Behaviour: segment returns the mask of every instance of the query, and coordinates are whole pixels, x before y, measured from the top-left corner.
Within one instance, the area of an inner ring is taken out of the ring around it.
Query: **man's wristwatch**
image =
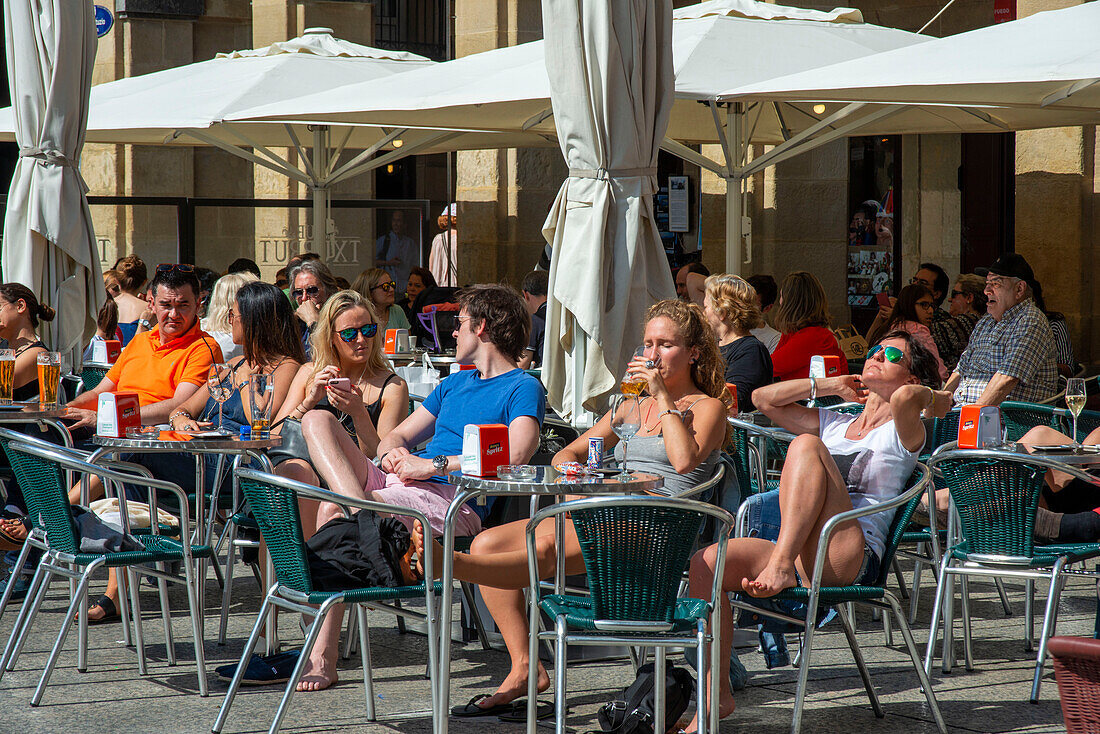
[[[138,325],[146,329],[151,329],[151,321],[144,319],[139,319],[137,322]]]
[[[432,460],[433,465],[440,474],[445,474],[449,464],[449,457],[445,455],[437,455]]]

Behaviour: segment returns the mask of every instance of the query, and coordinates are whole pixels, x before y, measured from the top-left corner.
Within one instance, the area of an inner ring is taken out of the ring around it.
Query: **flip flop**
[[[16,551],[21,550],[26,540],[30,533],[30,528],[27,521],[23,518],[10,518],[19,520],[26,534],[22,537],[18,537],[4,529],[3,525],[0,525],[0,550],[11,551]]]
[[[503,704],[499,704],[489,707],[482,707],[478,706],[478,702],[491,697],[490,694],[478,694],[470,699],[467,704],[460,706],[456,706],[451,709],[452,716],[459,717],[474,717],[497,716],[512,711],[515,701]],[[522,702],[526,707],[526,698]]]
[[[519,699],[510,703],[511,711],[499,715],[498,719],[502,722],[517,722],[522,723],[527,721],[527,699]],[[539,700],[536,705],[536,720],[542,720],[548,718],[554,715],[554,706],[552,702]]]
[[[120,620],[120,614],[115,604],[111,598],[105,595],[101,595],[89,608],[89,612],[93,608],[97,606],[104,610],[105,615],[98,619],[88,618],[88,625],[97,625],[115,622]]]

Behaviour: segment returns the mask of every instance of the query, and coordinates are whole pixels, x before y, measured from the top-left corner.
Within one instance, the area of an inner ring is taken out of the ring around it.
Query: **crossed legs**
[[[817,555],[817,545],[823,525],[833,516],[852,509],[852,504],[836,463],[818,437],[806,434],[796,438],[790,445],[781,477],[779,491],[781,522],[777,543],[755,538],[731,539],[727,545],[722,587],[725,592],[742,592],[759,597],[768,597],[797,584],[796,571],[804,581],[811,578]],[[864,538],[858,522],[850,521],[841,525],[833,534],[826,551],[822,581],[828,585],[849,584],[856,578],[863,560]],[[717,544],[698,552],[692,560],[689,575],[690,596],[708,599],[713,584],[717,558]],[[732,650],[733,620],[729,606],[722,603],[719,607],[721,635],[721,660],[728,660]],[[718,707],[720,719],[733,712],[735,705],[728,677],[720,677]],[[687,730],[697,730],[697,719]]]

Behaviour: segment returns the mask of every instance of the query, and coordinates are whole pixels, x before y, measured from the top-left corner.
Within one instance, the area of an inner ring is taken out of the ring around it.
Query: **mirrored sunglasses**
[[[355,340],[357,334],[361,334],[365,338],[370,338],[376,335],[379,326],[375,323],[365,324],[360,327],[355,327],[339,330],[337,333],[342,340],[349,343]]]
[[[899,363],[904,359],[905,355],[904,351],[892,346],[884,346],[880,344],[871,348],[867,354],[867,359],[871,359],[881,351],[886,361],[893,363]]]

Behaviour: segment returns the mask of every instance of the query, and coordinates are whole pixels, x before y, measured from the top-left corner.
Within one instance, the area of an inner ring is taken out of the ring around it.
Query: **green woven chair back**
[[[104,378],[108,370],[101,367],[97,367],[88,365],[84,365],[81,374],[81,380],[85,391],[89,391],[95,389]]]
[[[1009,441],[1018,441],[1033,427],[1042,425],[1061,430],[1062,426],[1058,415],[1053,406],[1042,405],[1022,402],[1006,401],[1001,404],[1001,413]]]
[[[586,567],[590,592],[597,620],[633,620],[671,623],[682,573],[686,568],[703,522],[703,516],[692,511],[658,506],[614,506],[578,509],[571,514]]]
[[[843,398],[833,395],[829,395],[816,398],[815,401],[817,407],[826,408],[832,407],[840,404],[844,402]]]
[[[933,430],[933,449],[950,442],[956,441],[958,437],[958,430],[960,415],[959,411],[955,410],[947,413],[945,417],[935,419]]]
[[[944,477],[962,522],[962,536],[967,540],[966,553],[1028,557],[1033,556],[1033,532],[1036,507],[1040,493],[1044,485],[1045,467],[1025,462],[983,458],[960,458],[946,460],[937,464]]]
[[[304,593],[314,592],[296,496],[291,490],[262,481],[241,477],[239,482],[241,490],[247,499],[270,555],[279,583],[291,589]]]
[[[1078,418],[1077,429],[1077,440],[1083,441],[1092,431],[1100,427],[1100,412],[1086,410],[1081,413]],[[1071,433],[1073,429],[1073,424],[1072,415],[1068,415],[1063,418],[1064,427],[1064,431],[1067,435]]]
[[[835,403],[831,406],[822,405],[822,407],[828,407],[836,412],[844,414],[855,415],[862,413],[864,407],[862,404],[854,403],[843,403],[845,404]]]
[[[752,480],[752,461],[749,446],[749,438],[748,433],[745,429],[735,426],[730,426],[731,438],[725,449],[735,469],[735,475],[744,497],[759,491]]]
[[[894,518],[886,536],[886,542],[878,577],[875,582],[876,587],[886,585],[896,551],[903,539],[913,514],[921,500],[926,494],[922,492],[916,496],[905,505],[900,507],[896,510]],[[906,484],[905,491],[909,490],[919,481],[923,474],[919,469],[915,469]]]
[[[79,537],[72,518],[65,479],[65,473],[59,465],[46,459],[19,451],[16,446],[5,442],[4,447],[27,506],[28,514],[34,524],[45,530],[50,548],[61,553],[79,554]]]

